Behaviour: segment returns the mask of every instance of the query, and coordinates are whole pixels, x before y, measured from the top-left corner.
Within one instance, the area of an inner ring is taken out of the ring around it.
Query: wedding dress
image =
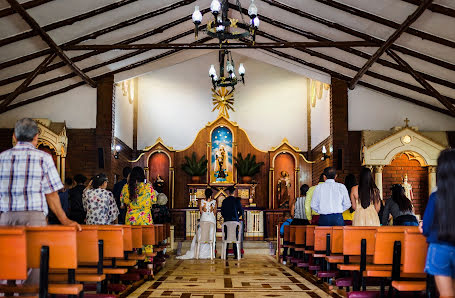
[[[213,235],[213,250],[215,250],[216,244],[216,220],[214,212],[215,212],[216,200],[213,200],[209,202],[203,199],[201,202],[202,208],[206,210],[205,212],[203,211],[200,218],[200,222],[206,221],[207,222],[211,222],[215,224],[214,229],[209,232]],[[194,259],[196,252],[196,236],[200,234],[200,228],[198,224],[198,231],[194,237],[192,241],[190,250],[187,251],[185,255],[177,257],[177,259]],[[210,244],[201,243],[199,253],[199,259],[210,259],[211,257],[210,248]],[[215,256],[215,251],[213,251],[213,255]]]

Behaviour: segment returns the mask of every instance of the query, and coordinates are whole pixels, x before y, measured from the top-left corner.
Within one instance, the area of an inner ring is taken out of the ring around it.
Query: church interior
[[[303,186],[316,186],[329,167],[337,171],[335,181],[342,184],[353,174],[358,182],[363,169],[369,169],[383,205],[392,198],[393,187],[400,184],[418,222],[422,221],[431,194],[436,190],[438,158],[444,150],[455,147],[455,30],[455,2],[448,0],[394,0],[372,1],[334,0],[77,0],[0,0],[0,154],[16,146],[15,121],[31,117],[38,125],[38,149],[51,155],[62,183],[81,174],[89,179],[103,173],[106,177],[108,191],[124,179],[124,168],[143,168],[145,182],[164,198],[169,222],[135,226],[119,221],[111,225],[82,225],[82,230],[60,226],[10,228],[0,227],[0,292],[7,296],[28,292],[10,281],[27,279],[26,269],[43,267],[43,246],[48,248],[47,274],[34,289],[36,297],[63,295],[107,298],[116,297],[142,298],[164,296],[187,297],[383,297],[388,294],[438,295],[435,283],[424,271],[427,243],[417,227],[319,226],[310,220],[307,225],[292,225],[279,229],[294,213]],[[214,192],[216,253],[213,259],[179,259],[198,237],[207,188]],[[221,245],[226,232],[221,207],[230,195],[238,198],[243,212],[241,219],[241,258],[221,259]],[[0,201],[11,199],[1,190],[5,174],[0,171]],[[152,244],[152,252],[141,248]]]

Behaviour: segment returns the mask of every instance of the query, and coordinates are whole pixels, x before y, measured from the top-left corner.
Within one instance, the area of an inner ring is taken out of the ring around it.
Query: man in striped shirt
[[[61,205],[58,192],[63,186],[51,156],[43,151],[36,149],[39,133],[37,124],[31,118],[24,118],[16,122],[13,138],[17,143],[15,147],[0,154],[0,225],[47,225],[46,216],[48,213],[48,207],[52,210],[62,224],[69,226],[76,226],[80,231],[80,226],[75,222],[68,219]]]

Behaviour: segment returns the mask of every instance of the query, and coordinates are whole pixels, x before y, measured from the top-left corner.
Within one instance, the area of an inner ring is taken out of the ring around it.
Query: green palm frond
[[[206,174],[208,161],[205,155],[204,155],[198,160],[195,152],[193,152],[191,156],[191,158],[187,156],[183,157],[185,158],[185,162],[181,167],[184,172],[191,176],[202,176]]]
[[[241,153],[238,153],[238,157],[234,157],[235,161],[235,164],[234,164],[237,169],[239,176],[243,177],[248,176],[253,176],[260,172],[260,168],[264,165],[264,162],[261,162],[257,163],[256,160],[256,156],[249,153],[248,153],[246,157],[244,159]]]

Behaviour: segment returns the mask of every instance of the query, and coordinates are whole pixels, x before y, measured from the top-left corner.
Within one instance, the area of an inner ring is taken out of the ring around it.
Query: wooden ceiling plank
[[[106,12],[116,9],[134,2],[139,0],[122,0],[87,12],[82,14],[78,15],[62,20],[43,26],[42,29],[47,32],[53,30],[74,24],[75,22],[79,22]],[[23,32],[0,40],[0,47],[5,45],[38,35],[35,31],[31,30],[29,31]],[[24,4],[21,5],[24,7]]]
[[[101,29],[77,38],[59,45],[60,46],[74,45],[91,39],[95,39],[100,36],[135,24],[153,17],[166,13],[175,9],[182,6],[186,5],[195,0],[183,0],[170,5],[156,10],[121,22],[111,26],[107,27]],[[8,67],[17,65],[39,57],[51,54],[51,49],[46,49],[40,51],[16,58],[0,63],[0,69]],[[191,20],[191,15],[189,15],[187,19]]]
[[[433,12],[445,15],[452,17],[455,17],[455,9],[454,9],[444,6],[437,4],[431,4],[428,9]],[[415,5],[419,5],[421,4],[421,0],[401,0]]]
[[[434,0],[424,0],[414,12],[410,15],[407,18],[400,26],[381,46],[364,65],[349,83],[349,87],[352,91],[354,89],[357,83],[365,73],[377,60],[403,33],[406,29],[422,15],[426,9],[432,2]]]
[[[396,29],[400,28],[400,24],[396,22],[390,20],[374,14],[364,11],[337,1],[329,0],[315,0],[318,2],[345,12],[380,24]],[[424,39],[443,45],[450,47],[455,48],[455,42],[426,32],[409,27],[404,31],[407,33],[418,37]]]
[[[399,64],[405,68],[414,79],[418,82],[427,90],[442,104],[451,112],[454,117],[455,115],[455,107],[452,102],[451,102],[437,91],[436,89],[417,73],[414,70],[409,64],[398,55],[394,52],[391,50],[387,50],[387,54]]]
[[[275,0],[262,0],[262,2],[266,3],[284,10],[329,27],[357,37],[366,40],[376,42],[378,43],[378,46],[383,44],[385,41],[362,32],[358,31],[337,23],[311,14],[300,10]],[[404,54],[412,56],[433,64],[455,71],[455,64],[450,63],[440,59],[426,55],[411,49],[396,44],[392,44],[391,48]]]
[[[55,0],[33,0],[20,4],[25,8],[23,9],[28,9],[42,5],[49,2],[53,1]],[[16,13],[15,12],[12,8],[6,8],[1,10],[0,11],[0,18],[5,17]]]
[[[18,96],[22,93],[25,89],[41,72],[48,64],[52,62],[52,61],[56,56],[55,52],[54,54],[49,55],[30,75],[26,80],[25,80],[11,93],[8,96],[0,105],[0,111],[2,111]]]
[[[54,41],[39,25],[26,11],[16,0],[7,0],[11,6],[25,21],[31,28],[37,32],[40,36],[57,55],[79,76],[88,84],[94,88],[96,87],[96,82],[94,81],[80,70],[62,50]]]

